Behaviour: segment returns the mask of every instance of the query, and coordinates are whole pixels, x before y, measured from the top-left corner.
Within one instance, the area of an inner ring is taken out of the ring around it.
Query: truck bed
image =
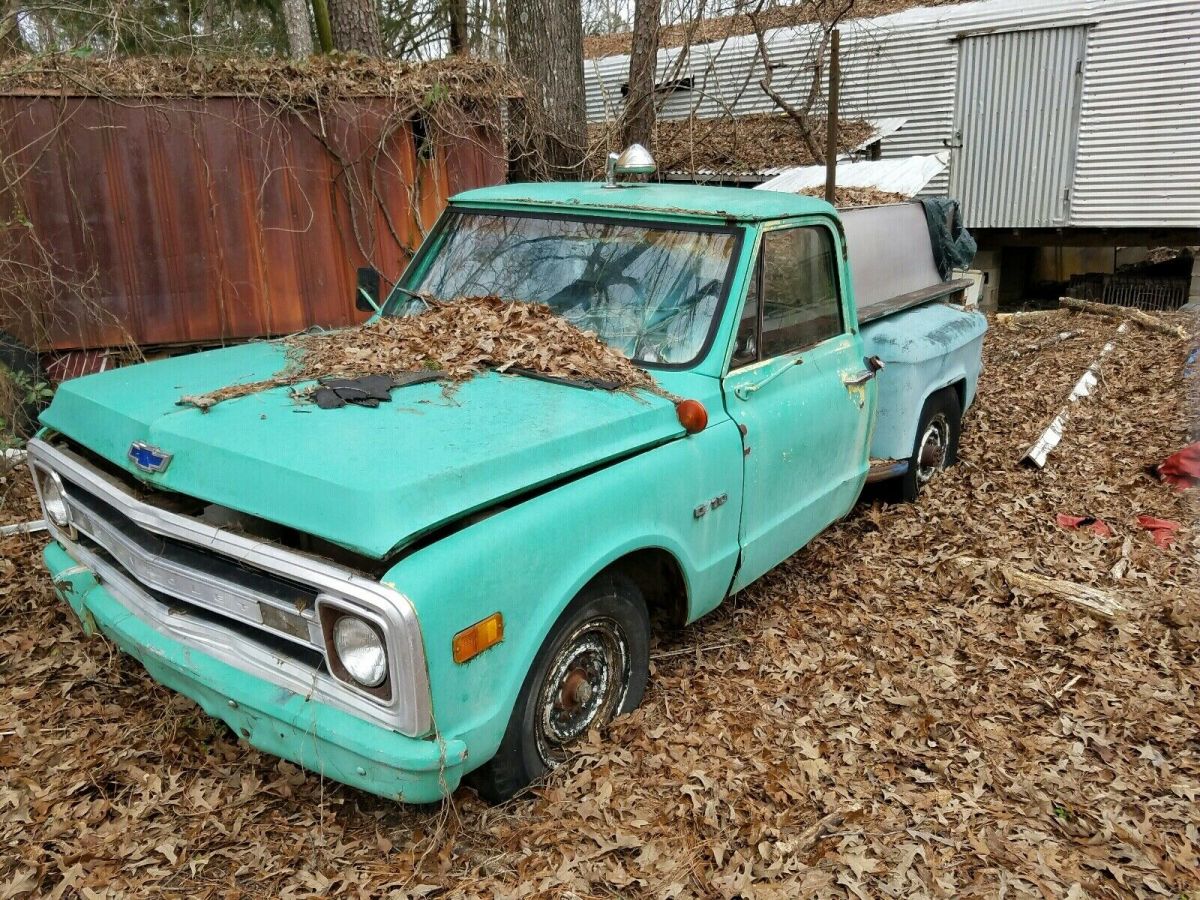
[[[865,324],[923,304],[954,298],[972,284],[968,279],[943,280],[935,265],[925,213],[921,202],[909,202],[844,210],[841,214],[845,235],[859,324]]]

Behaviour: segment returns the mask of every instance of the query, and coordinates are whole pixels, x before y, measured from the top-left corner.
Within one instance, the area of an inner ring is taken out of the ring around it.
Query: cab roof
[[[544,182],[508,184],[466,191],[451,197],[451,203],[464,205],[493,204],[601,212],[636,211],[700,217],[725,221],[756,221],[814,214],[836,215],[833,207],[822,200],[810,197],[767,190],[701,186],[685,184],[620,183],[618,188],[607,188],[600,182]]]

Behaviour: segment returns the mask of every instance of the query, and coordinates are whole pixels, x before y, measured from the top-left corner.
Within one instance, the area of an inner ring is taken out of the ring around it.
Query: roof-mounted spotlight
[[[620,187],[616,179],[618,175],[650,175],[656,171],[656,164],[654,158],[647,149],[640,144],[634,143],[619,154],[615,153],[608,153],[606,164],[606,175],[605,188],[612,188]]]

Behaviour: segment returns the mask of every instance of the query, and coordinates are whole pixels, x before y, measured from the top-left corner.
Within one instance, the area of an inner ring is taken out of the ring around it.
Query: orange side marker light
[[[501,612],[497,612],[457,633],[453,639],[453,658],[456,663],[464,663],[503,640],[504,632],[503,618]]]
[[[676,403],[677,417],[687,433],[694,434],[704,430],[707,426],[708,418],[706,408],[699,401],[692,399],[687,399]]]

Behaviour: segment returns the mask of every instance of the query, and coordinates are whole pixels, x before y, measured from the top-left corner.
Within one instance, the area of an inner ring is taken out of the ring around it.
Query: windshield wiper
[[[609,391],[615,391],[621,386],[620,382],[608,379],[598,378],[590,378],[582,379],[546,374],[532,369],[515,366],[511,366],[504,370],[504,374],[512,374],[536,380],[589,390],[598,389]]]

